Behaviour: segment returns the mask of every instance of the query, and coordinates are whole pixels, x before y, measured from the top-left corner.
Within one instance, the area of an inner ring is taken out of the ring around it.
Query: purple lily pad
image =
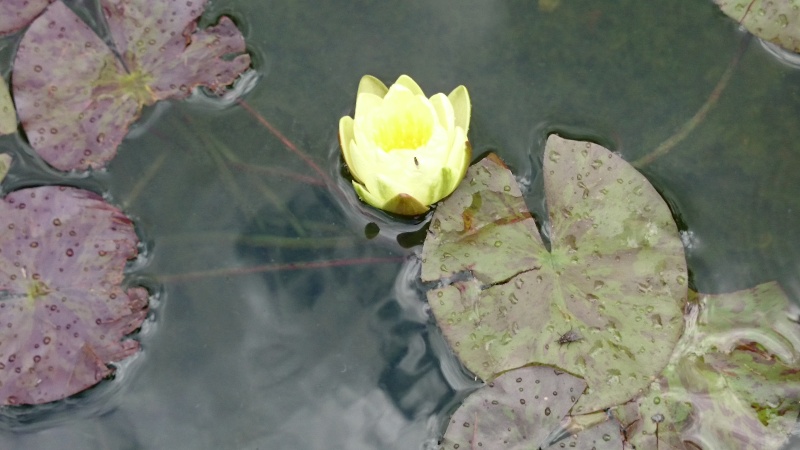
[[[0,36],[10,34],[19,30],[26,26],[54,0],[2,0],[0,3]]]
[[[122,360],[138,351],[138,341],[124,338],[141,325],[147,314],[148,294],[144,288],[123,289],[120,285],[126,261],[136,256],[138,241],[130,220],[118,210],[93,193],[69,187],[48,186],[21,190],[9,194],[0,204],[0,402],[6,405],[38,404],[59,400],[92,386],[114,371],[107,363]]]
[[[0,76],[0,135],[10,134],[16,131],[16,116],[13,103],[11,97],[4,79]]]
[[[196,86],[205,86],[217,91],[233,82],[250,64],[242,35],[229,18],[223,17],[217,25],[204,30],[196,29],[196,20],[203,11],[205,1],[188,2],[139,0],[102,0],[101,5],[120,59],[108,47],[88,26],[60,1],[53,3],[27,30],[18,48],[13,73],[13,90],[20,120],[32,146],[40,156],[52,166],[61,170],[100,168],[112,159],[130,124],[138,118],[142,107],[167,98],[185,98]]]
[[[469,449],[504,449],[565,448],[569,444],[571,448],[619,449],[623,445],[618,421],[611,420],[548,446],[552,433],[558,431],[562,421],[586,388],[586,382],[572,375],[542,366],[532,366],[509,371],[499,376],[492,382],[470,395],[452,416],[441,446],[442,450]]]

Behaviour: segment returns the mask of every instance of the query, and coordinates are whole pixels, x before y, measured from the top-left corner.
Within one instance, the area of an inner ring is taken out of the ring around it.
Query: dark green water
[[[28,148],[18,137],[0,138],[0,149],[24,156],[7,181],[7,187],[67,181],[105,194],[135,219],[147,251],[130,275],[159,293],[149,321],[139,335],[144,352],[122,366],[116,379],[47,410],[32,409],[5,421],[0,448],[153,449],[428,449],[436,442],[446,418],[475,382],[461,370],[428,318],[417,283],[416,248],[398,246],[395,236],[416,227],[380,221],[381,235],[368,241],[363,234],[367,220],[357,209],[322,187],[287,175],[315,176],[308,166],[240,107],[206,99],[200,93],[188,101],[163,104],[147,110],[106,171],[86,178],[55,176],[26,154]],[[244,99],[349,190],[338,171],[337,119],[352,112],[358,79],[369,72],[390,83],[401,73],[409,74],[430,94],[466,84],[474,104],[470,134],[475,156],[494,149],[530,187],[527,199],[533,211],[542,211],[540,157],[547,132],[556,130],[594,139],[633,161],[648,154],[680,129],[699,110],[742,45],[745,51],[718,103],[687,138],[641,170],[670,203],[684,230],[693,288],[707,293],[728,292],[777,278],[796,302],[800,297],[800,73],[777,62],[754,40],[742,43],[743,34],[708,1],[666,0],[662,2],[566,0],[553,13],[540,12],[535,1],[462,0],[352,1],[280,0],[269,2],[215,0],[206,16],[211,23],[221,14],[232,15],[244,32],[259,80]],[[174,278],[158,283],[157,277],[218,269],[319,261],[348,261],[380,259],[336,267]],[[0,41],[5,71],[16,36]]]

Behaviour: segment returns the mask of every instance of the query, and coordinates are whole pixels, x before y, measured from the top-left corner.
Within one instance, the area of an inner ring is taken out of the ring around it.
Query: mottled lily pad
[[[38,404],[61,399],[92,386],[114,371],[107,363],[122,360],[138,351],[138,342],[124,337],[139,327],[146,316],[148,295],[144,288],[122,289],[125,262],[137,254],[137,238],[130,220],[95,194],[74,188],[49,186],[19,190],[10,194],[0,204],[0,403],[5,405]]]
[[[792,304],[778,285],[772,282],[739,292],[716,295],[696,295],[686,319],[686,331],[676,348],[673,360],[646,394],[613,410],[623,424],[632,424],[627,428],[629,442],[639,448],[699,448],[705,450],[727,448],[768,450],[781,448],[796,425],[800,408],[800,328],[797,322],[798,308]]]
[[[682,243],[667,205],[645,178],[622,159],[598,145],[563,139],[554,135],[548,138],[544,158],[544,184],[549,217],[550,250],[544,245],[513,176],[495,156],[487,158],[470,168],[464,181],[452,195],[436,208],[423,249],[422,279],[426,281],[440,280],[445,285],[426,294],[439,326],[464,365],[483,380],[491,380],[501,372],[533,363],[552,365],[585,378],[590,390],[576,405],[576,413],[587,413],[619,404],[639,394],[666,365],[683,328],[682,307],[686,298],[686,265]]]
[[[785,49],[800,54],[800,3],[796,0],[714,0],[725,14],[735,20],[756,36],[766,41],[776,44]]]
[[[512,370],[497,377],[494,381],[472,393],[453,414],[441,445],[443,450],[468,449],[528,449],[573,448],[618,449],[622,447],[622,439],[618,422],[613,419],[583,432],[573,434],[567,438],[555,443],[550,443],[553,433],[557,435],[562,421],[587,386],[581,379],[549,367],[534,366]]]
[[[0,3],[0,36],[12,33],[17,31],[28,25],[35,17],[43,11],[52,0],[2,0]]]
[[[12,155],[5,153],[0,154],[0,183],[4,180],[10,168],[12,160]]]
[[[242,35],[229,18],[223,17],[216,26],[198,31],[195,20],[203,11],[205,1],[100,0],[114,44],[122,59],[118,59],[105,43],[61,1],[57,1],[32,23],[24,35],[17,51],[13,74],[13,90],[20,120],[32,146],[43,159],[60,170],[86,169],[103,167],[113,157],[129,126],[139,115],[142,107],[167,98],[187,97],[195,86],[205,86],[217,90],[233,82],[250,64]]]
[[[11,97],[4,79],[0,76],[0,135],[10,134],[16,131],[16,115]]]

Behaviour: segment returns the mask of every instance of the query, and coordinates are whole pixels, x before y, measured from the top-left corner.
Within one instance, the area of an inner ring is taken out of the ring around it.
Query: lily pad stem
[[[204,270],[179,274],[169,274],[157,276],[156,280],[161,283],[177,283],[209,278],[224,277],[281,271],[319,269],[323,268],[386,263],[400,263],[406,258],[402,256],[400,257],[370,258],[361,258],[304,262],[277,264],[268,264],[249,267],[238,267]]]
[[[690,120],[685,123],[679,130],[663,142],[654,150],[648,154],[632,162],[633,166],[639,169],[651,163],[655,160],[665,155],[690,134],[705,118],[711,109],[715,106],[730,80],[732,75],[737,67],[746,48],[750,41],[751,36],[748,32],[742,38],[738,49],[710,95],[706,101]]]

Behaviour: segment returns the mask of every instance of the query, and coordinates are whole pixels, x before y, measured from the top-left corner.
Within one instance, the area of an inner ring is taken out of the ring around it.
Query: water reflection
[[[374,0],[332,3],[298,0],[264,3],[240,0],[213,3],[211,14],[230,12],[245,25],[249,46],[262,56],[252,76],[261,76],[245,100],[317,161],[326,162],[340,194],[328,192],[306,165],[242,109],[199,101],[164,104],[125,142],[107,172],[68,180],[103,193],[134,217],[153,258],[137,270],[149,277],[230,268],[231,273],[175,279],[164,284],[164,299],[154,310],[155,326],[140,336],[145,351],[123,378],[105,385],[121,387],[109,395],[94,390],[42,427],[0,434],[0,448],[385,449],[431,449],[451,411],[476,386],[430,321],[417,279],[418,267],[412,252],[396,243],[398,235],[421,228],[418,224],[396,224],[364,210],[339,172],[335,124],[351,107],[358,79],[367,72],[388,80],[409,72],[431,93],[465,83],[474,99],[474,118],[470,131],[475,155],[494,149],[531,186],[525,197],[537,217],[545,217],[538,165],[545,129],[567,127],[601,137],[628,160],[638,159],[666,139],[701,106],[739,44],[736,29],[709,4],[626,2],[611,5],[583,0],[563,2],[554,13],[541,13],[532,2],[421,0],[392,5]],[[762,52],[748,52],[716,110],[681,146],[646,168],[645,174],[667,199],[683,224],[694,286],[709,292],[729,291],[777,278],[796,298],[800,297],[799,156],[796,118],[800,111],[797,74]],[[23,163],[9,177],[9,187],[64,180],[34,160],[18,137],[0,138],[0,149],[19,149]],[[383,262],[241,275],[235,269],[310,261],[346,261],[358,258],[380,258]],[[381,230],[373,240],[365,239],[364,228],[373,221]],[[146,183],[139,183],[157,161],[160,167]]]

